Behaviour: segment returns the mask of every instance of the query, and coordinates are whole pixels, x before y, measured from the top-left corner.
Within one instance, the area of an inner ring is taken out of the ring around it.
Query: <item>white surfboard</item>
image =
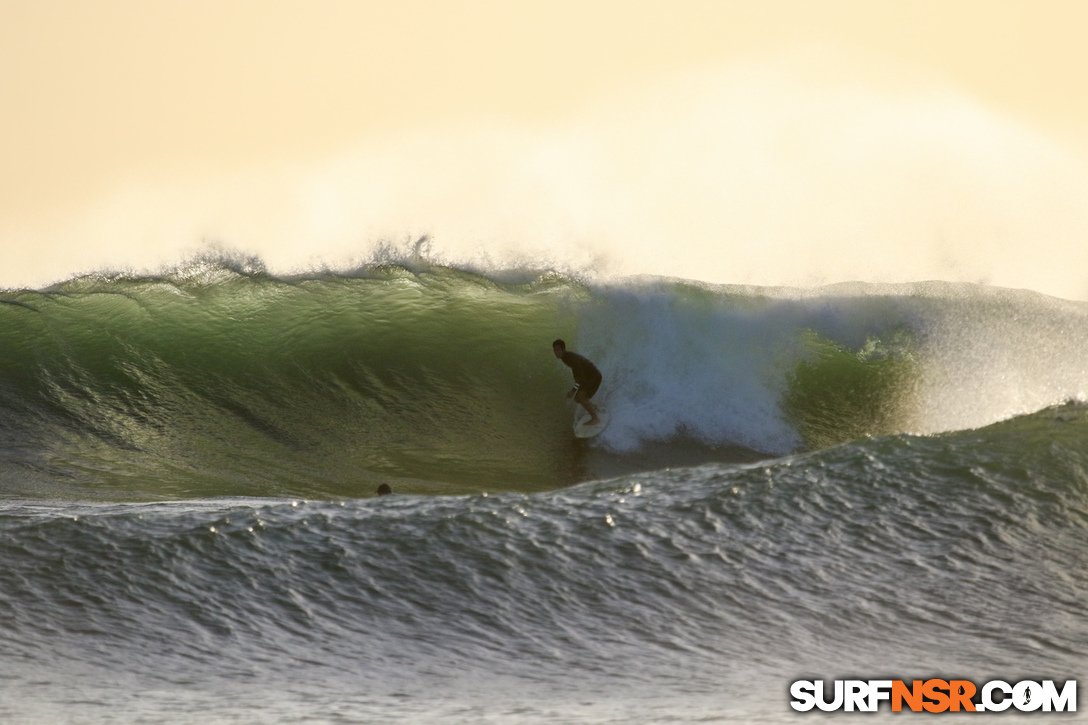
[[[596,425],[589,424],[590,417],[588,412],[583,409],[576,415],[574,426],[574,435],[579,438],[590,438],[599,434],[607,427],[609,420],[608,414],[598,409],[598,416],[600,423]]]

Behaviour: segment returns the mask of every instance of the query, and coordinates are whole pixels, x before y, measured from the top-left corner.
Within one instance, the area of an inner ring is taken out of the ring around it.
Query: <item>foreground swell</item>
[[[707,466],[638,474],[554,492],[446,497],[399,496],[340,502],[238,499],[166,504],[4,504],[0,581],[0,674],[7,683],[0,704],[6,722],[34,722],[79,711],[79,722],[295,721],[302,718],[413,722],[491,719],[532,722],[737,718],[760,721],[789,719],[788,682],[815,677],[952,674],[974,678],[1081,677],[1088,650],[1088,627],[1082,614],[1088,583],[1083,569],[1088,529],[1088,417],[1083,406],[1070,404],[977,431],[932,437],[896,436],[863,441],[767,463]]]

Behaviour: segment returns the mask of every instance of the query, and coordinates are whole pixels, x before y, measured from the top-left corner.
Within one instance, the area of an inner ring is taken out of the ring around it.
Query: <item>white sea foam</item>
[[[787,368],[774,369],[776,360],[795,362],[800,358],[797,326],[788,321],[774,322],[772,314],[753,313],[719,298],[679,296],[672,290],[618,288],[601,292],[595,304],[583,314],[580,335],[588,355],[598,361],[607,381],[601,400],[614,417],[602,440],[618,450],[631,450],[644,440],[663,440],[682,434],[710,443],[731,442],[768,452],[781,453],[796,449],[802,442],[796,430],[784,419],[780,405]]]
[[[600,287],[580,317],[578,349],[596,362],[605,376],[599,400],[613,415],[601,442],[618,451],[635,450],[641,443],[688,436],[708,444],[735,443],[777,455],[799,449],[803,440],[784,403],[799,362],[814,358],[804,333],[811,332],[846,351],[859,353],[875,344],[911,359],[910,376],[896,391],[895,416],[886,432],[934,433],[978,427],[1074,399],[1084,400],[1088,389],[1088,307],[1032,293],[965,285],[856,285],[815,290],[710,288],[664,282],[630,280]],[[832,399],[865,401],[849,389],[850,380],[837,379],[840,389],[824,391]]]

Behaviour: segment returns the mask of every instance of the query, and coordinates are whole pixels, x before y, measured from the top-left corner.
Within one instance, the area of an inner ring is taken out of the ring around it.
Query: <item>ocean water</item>
[[[0,292],[0,721],[5,723],[776,722],[808,719],[789,708],[789,684],[798,679],[1088,679],[1088,305],[1031,292],[957,283],[852,284],[804,289],[727,286],[649,277],[595,281],[529,268],[486,273],[421,263],[379,265],[286,278],[224,260],[206,259],[157,276],[90,275],[42,289]],[[606,378],[598,399],[613,417],[608,430],[588,442],[571,436],[570,373],[550,353],[556,336],[596,362]],[[396,495],[373,495],[386,482]]]

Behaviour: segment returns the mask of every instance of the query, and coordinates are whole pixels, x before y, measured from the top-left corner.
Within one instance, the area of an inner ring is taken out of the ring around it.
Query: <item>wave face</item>
[[[811,290],[710,286],[656,278],[589,284],[559,275],[517,271],[489,276],[445,267],[388,265],[283,280],[227,262],[207,260],[159,277],[85,276],[43,291],[8,291],[0,300],[1,478],[7,497],[139,500],[217,496],[351,497],[371,493],[380,482],[410,494],[544,490],[588,479],[711,461],[746,461],[833,445],[868,435],[935,432],[976,427],[1083,396],[1088,388],[1088,306],[1031,293],[938,283],[906,286],[845,285]],[[549,352],[553,338],[561,337],[600,366],[606,379],[598,399],[613,415],[609,430],[587,445],[570,437],[569,372]]]

